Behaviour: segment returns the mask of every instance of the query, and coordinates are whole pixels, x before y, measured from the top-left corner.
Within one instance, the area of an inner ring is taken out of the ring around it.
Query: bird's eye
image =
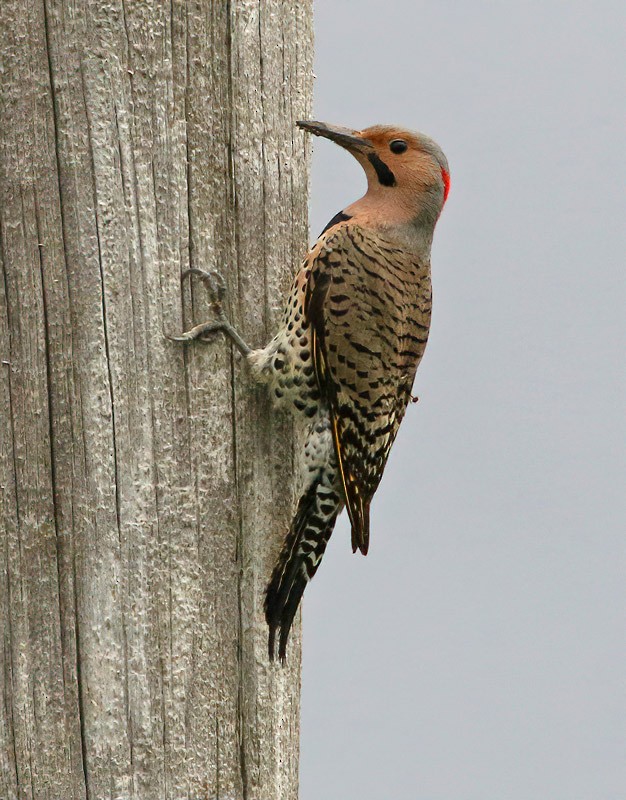
[[[390,142],[389,146],[391,151],[396,154],[400,154],[406,151],[408,148],[407,142],[401,139],[397,139]]]

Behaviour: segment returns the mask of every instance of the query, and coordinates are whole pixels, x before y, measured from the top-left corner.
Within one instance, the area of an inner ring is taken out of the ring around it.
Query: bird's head
[[[362,166],[367,176],[368,190],[365,196],[350,207],[345,209],[346,213],[368,215],[371,224],[377,216],[385,219],[389,224],[434,227],[448,196],[450,181],[448,161],[438,144],[424,134],[389,125],[377,125],[359,131],[314,121],[299,121],[297,126],[315,135],[327,138],[349,151]]]

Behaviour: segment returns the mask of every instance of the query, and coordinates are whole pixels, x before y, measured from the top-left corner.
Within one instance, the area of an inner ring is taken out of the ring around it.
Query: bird
[[[437,142],[423,134],[394,125],[376,125],[360,130],[314,121],[297,121],[298,128],[337,144],[351,154],[363,168],[367,181],[367,193],[333,217],[309,251],[293,281],[278,330],[265,348],[251,349],[222,310],[226,284],[218,273],[192,268],[182,275],[202,278],[212,294],[214,318],[170,339],[184,343],[205,338],[218,331],[225,333],[244,356],[256,380],[266,385],[277,405],[289,407],[306,432],[300,457],[302,486],[293,518],[264,596],[269,658],[285,662],[290,630],[304,590],[318,568],[340,512],[345,508],[350,519],[352,552],[368,553],[370,534],[370,504],[382,478],[389,454],[410,399],[415,375],[427,344],[432,306],[430,255],[434,230],[450,191],[450,171],[446,157]]]

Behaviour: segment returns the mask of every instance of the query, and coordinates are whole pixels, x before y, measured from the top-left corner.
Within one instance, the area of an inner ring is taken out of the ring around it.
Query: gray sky
[[[619,800],[626,798],[626,638],[625,365],[626,5],[622,2],[395,2],[316,0],[316,118],[355,127],[394,122],[425,131],[442,145],[451,163],[452,191],[436,232],[433,254],[434,316],[430,342],[415,385],[421,401],[409,409],[373,507],[371,555],[352,557],[346,518],[341,519],[320,570],[305,595],[301,798],[307,800]],[[365,188],[359,165],[330,142],[314,141],[312,235]]]

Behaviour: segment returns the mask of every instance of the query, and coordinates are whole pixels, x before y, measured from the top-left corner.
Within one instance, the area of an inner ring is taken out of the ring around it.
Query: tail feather
[[[269,629],[268,647],[270,660],[275,659],[276,636],[278,632],[278,654],[281,661],[285,661],[289,633],[301,598],[308,582],[316,572],[335,524],[336,519],[342,505],[335,490],[328,485],[327,476],[320,472],[312,482],[301,498],[284,545],[267,589],[265,601],[265,614]]]
[[[358,514],[353,514],[354,520],[351,516],[351,541],[353,554],[359,549],[363,555],[367,555],[369,547],[370,525],[370,500],[360,500],[358,507]]]

